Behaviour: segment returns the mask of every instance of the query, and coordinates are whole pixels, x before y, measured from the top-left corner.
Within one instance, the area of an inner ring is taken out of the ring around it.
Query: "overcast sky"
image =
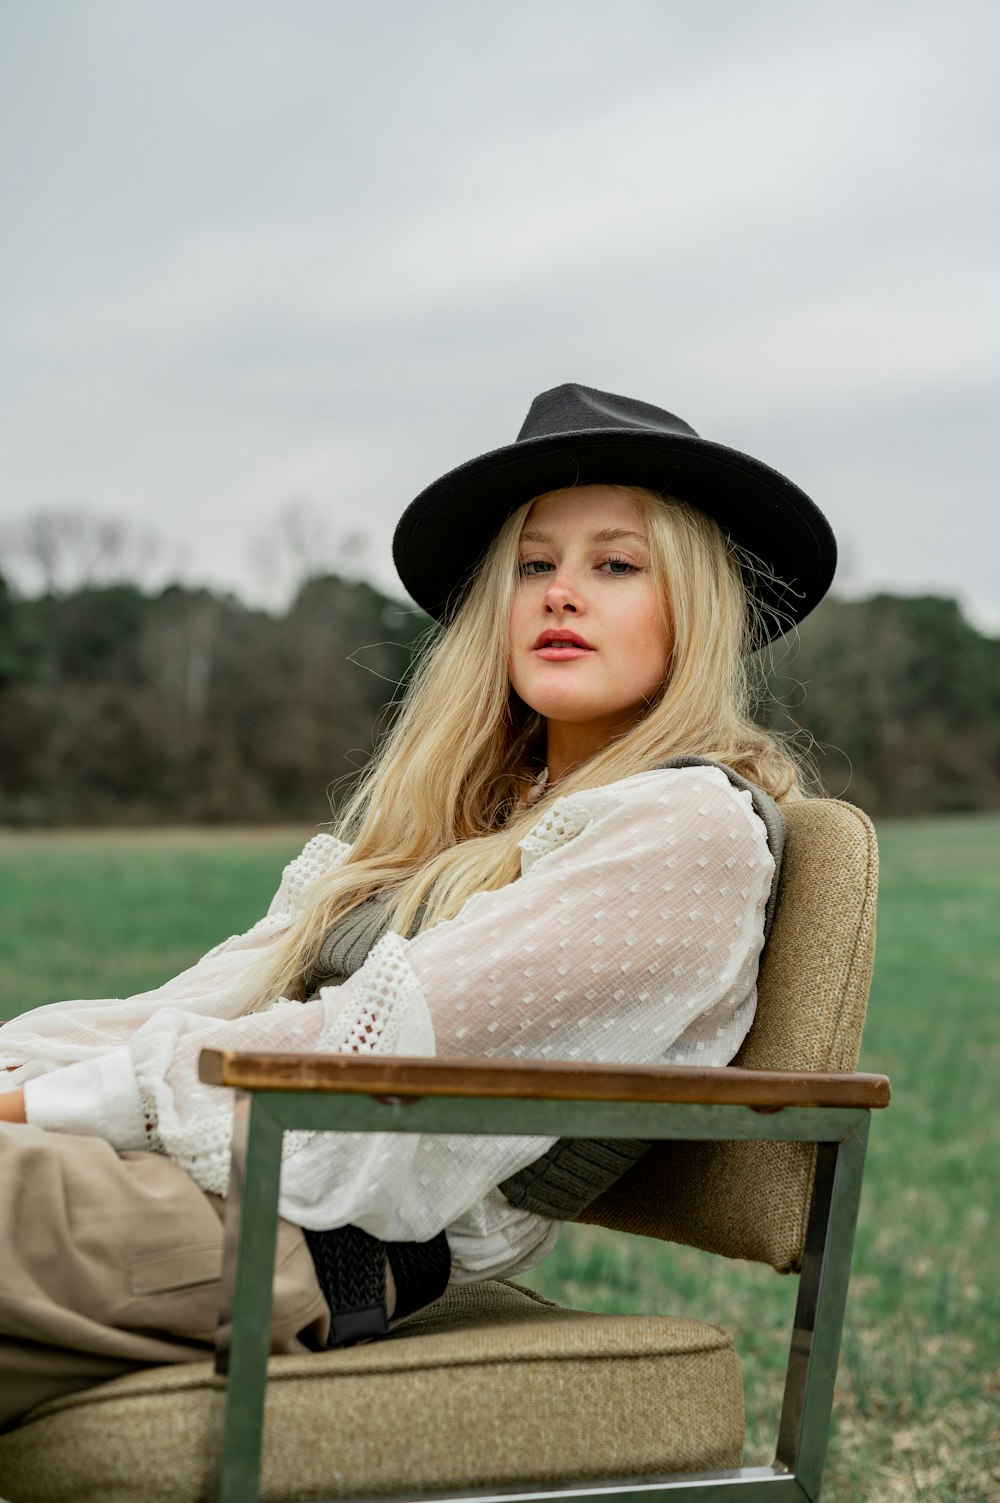
[[[311,508],[317,554],[360,528],[369,539],[363,567],[389,585],[391,528],[407,500],[446,468],[513,439],[534,393],[569,379],[639,397],[678,412],[705,436],[744,449],[787,473],[826,510],[842,542],[841,589],[956,594],[981,626],[1000,632],[996,417],[1000,407],[1000,7],[995,0],[753,0],[270,0],[30,0],[0,0],[0,526],[32,509],[83,505],[161,535],[167,564],[194,579],[259,591],[261,546],[283,507]]]

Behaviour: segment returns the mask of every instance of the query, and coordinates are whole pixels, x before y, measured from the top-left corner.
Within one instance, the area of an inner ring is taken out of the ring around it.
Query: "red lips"
[[[550,628],[542,632],[536,640],[533,646],[533,650],[539,650],[548,646],[561,644],[591,651],[595,650],[588,641],[572,631],[562,628],[556,629]]]

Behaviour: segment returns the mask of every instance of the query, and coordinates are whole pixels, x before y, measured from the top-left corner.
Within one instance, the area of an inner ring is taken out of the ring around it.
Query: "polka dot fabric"
[[[223,1191],[228,1176],[229,1095],[197,1081],[197,1058],[203,1046],[624,1062],[729,1063],[753,1019],[757,965],[773,865],[763,826],[749,798],[714,767],[655,770],[551,802],[522,845],[522,879],[498,891],[476,895],[457,916],[410,940],[387,933],[352,977],[301,1005],[281,1001],[266,1012],[214,1020],[186,1012],[182,1002],[156,1010],[128,1041],[127,1066],[159,1145],[208,1190]],[[281,1214],[307,1227],[355,1224],[386,1240],[426,1240],[444,1227],[462,1224],[504,1178],[539,1157],[553,1139],[299,1133],[287,1141],[282,1182]],[[312,843],[284,879],[269,922],[281,926],[324,861],[343,860],[342,847]],[[111,1119],[110,1103],[94,1099],[94,1132]]]

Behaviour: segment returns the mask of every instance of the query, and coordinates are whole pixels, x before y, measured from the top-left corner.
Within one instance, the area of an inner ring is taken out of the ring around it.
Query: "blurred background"
[[[514,438],[534,394],[568,380],[640,397],[678,413],[706,437],[748,451],[792,477],[828,514],[842,545],[834,594],[774,653],[764,717],[809,739],[827,786],[876,817],[883,861],[876,974],[861,1067],[891,1074],[895,1104],[874,1123],[825,1498],[832,1503],[994,1503],[1000,1492],[1000,1143],[995,1104],[1000,1055],[1000,519],[995,480],[1000,399],[1000,9],[993,0],[754,0],[282,0],[31,0],[0,15],[0,1017],[67,996],[125,996],[157,984],[264,910],[281,871],[365,759],[426,621],[403,596],[389,562],[391,528],[407,501],[447,468]],[[533,1279],[552,1296],[588,1308],[667,1310],[725,1323],[744,1362],[750,1462],[771,1459],[794,1288],[766,1270],[571,1226]]]
[[[0,9],[0,274],[3,426],[0,472],[0,824],[324,819],[328,786],[357,768],[423,622],[403,600],[388,557],[392,526],[407,501],[447,467],[513,439],[534,393],[569,379],[642,397],[680,413],[704,435],[757,455],[794,478],[829,514],[843,547],[835,597],[777,657],[771,717],[814,734],[827,784],[879,814],[972,809],[1000,804],[1000,510],[995,503],[995,416],[1000,400],[1000,236],[996,6],[891,0],[823,6],[719,0],[546,0],[543,4],[312,0],[120,5],[114,0],[42,0]]]

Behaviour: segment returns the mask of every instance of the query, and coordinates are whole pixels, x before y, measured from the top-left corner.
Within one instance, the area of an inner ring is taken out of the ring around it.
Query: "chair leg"
[[[216,1348],[217,1410],[208,1475],[207,1497],[214,1503],[256,1503],[259,1490],[278,1216],[277,1211],[281,1158],[282,1126],[268,1113],[266,1097],[239,1092],[235,1111],[231,1176],[226,1211],[225,1239],[227,1254],[220,1294],[220,1309]],[[235,1259],[228,1256],[235,1244]]]
[[[844,1141],[818,1144],[812,1203],[802,1264],[775,1463],[788,1467],[811,1500],[819,1497],[833,1407],[834,1387],[839,1357],[868,1133],[868,1115]]]

